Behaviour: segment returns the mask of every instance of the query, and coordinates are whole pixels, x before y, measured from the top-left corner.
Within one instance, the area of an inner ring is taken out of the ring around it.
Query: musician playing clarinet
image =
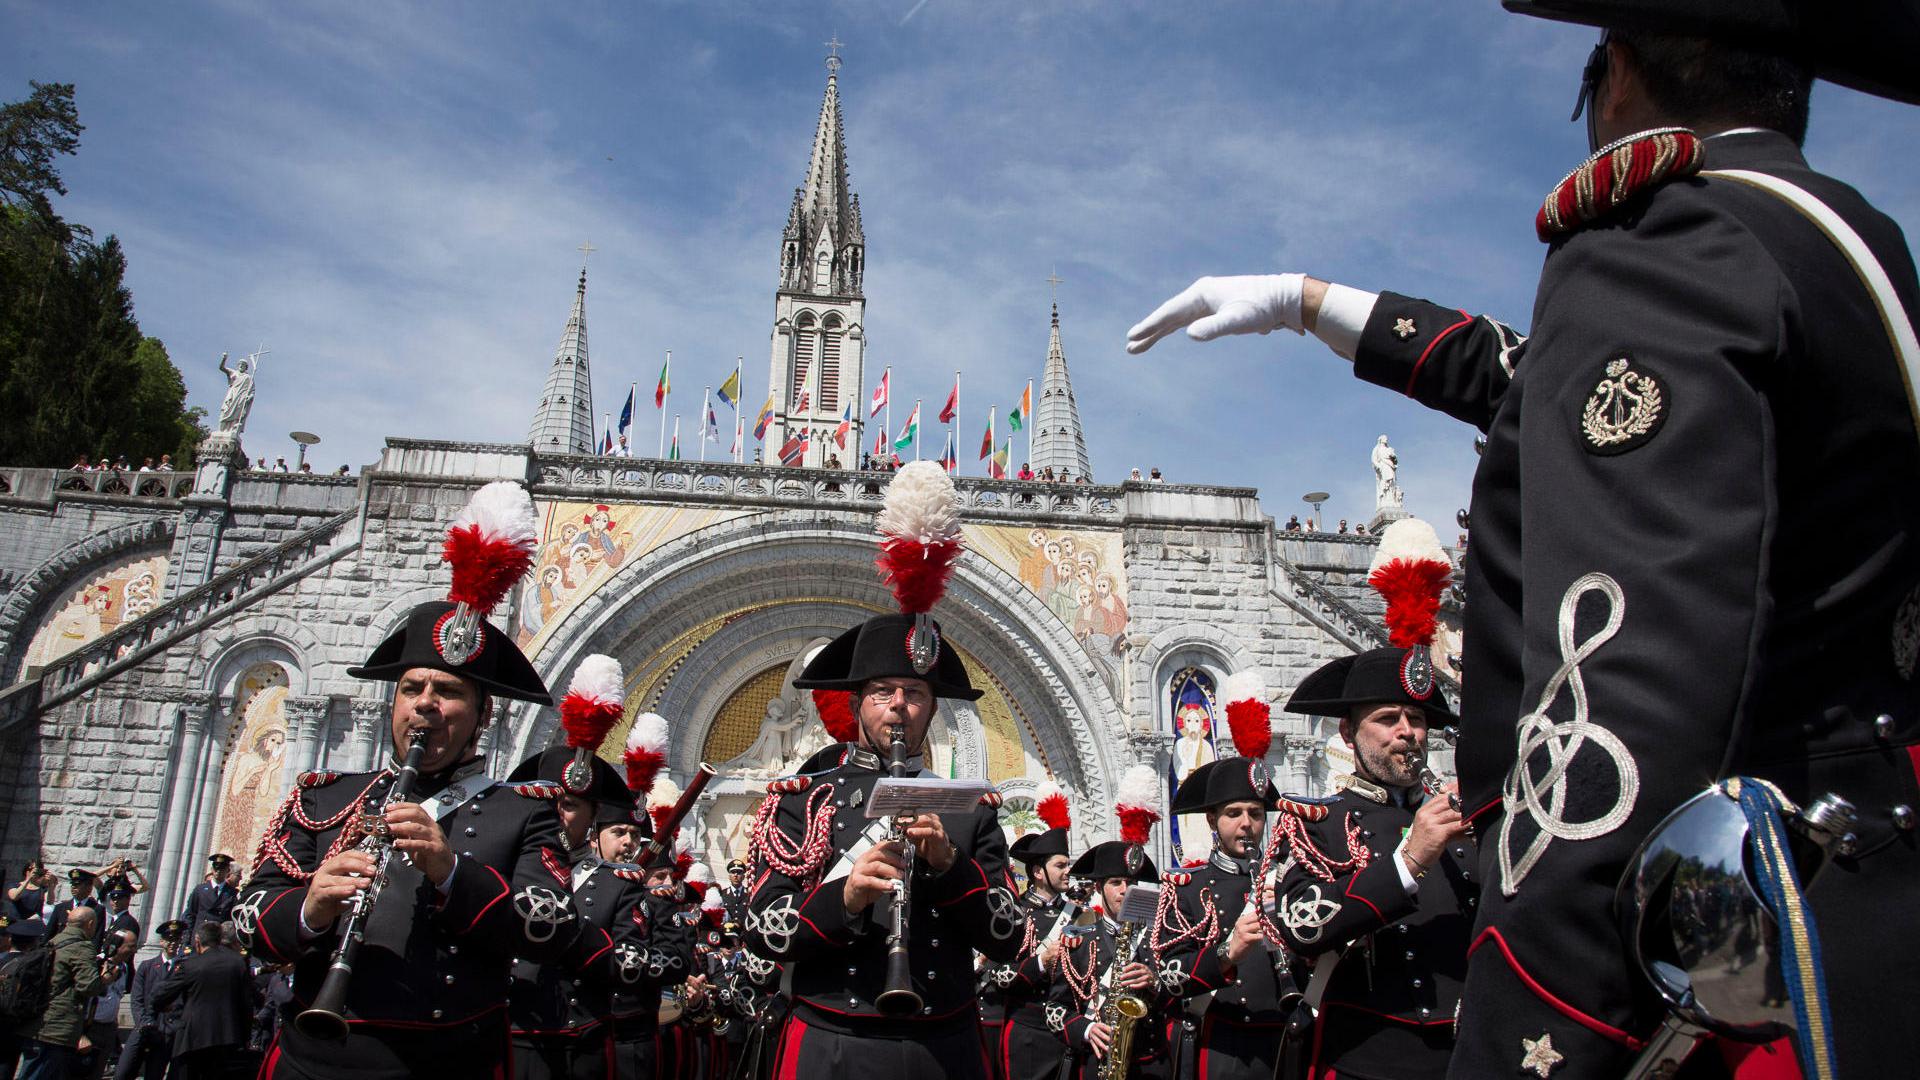
[[[983,1080],[988,1075],[972,968],[975,949],[1001,963],[1015,957],[1026,921],[1006,882],[1007,846],[989,798],[966,812],[869,821],[864,806],[880,779],[896,773],[920,777],[927,762],[927,731],[941,699],[978,700],[959,654],[928,614],[960,546],[950,478],[932,461],[904,467],[893,479],[878,523],[884,536],[882,563],[904,612],[872,618],[838,636],[807,664],[795,687],[847,694],[859,730],[842,762],[824,771],[773,781],[755,824],[747,933],[749,950],[786,965],[793,1009],[775,1058],[775,1078],[889,1076]],[[894,986],[888,980],[890,942],[903,927],[906,964]],[[906,1012],[895,1003],[917,995],[918,1007]],[[898,881],[906,902],[893,902]]]
[[[576,915],[553,799],[521,794],[489,775],[477,745],[499,698],[551,704],[543,682],[511,640],[483,617],[499,598],[471,585],[477,576],[504,591],[514,583],[512,550],[531,551],[532,507],[523,489],[504,483],[482,487],[452,532],[467,534],[448,550],[495,555],[507,568],[455,564],[451,601],[423,603],[349,675],[393,684],[388,760],[379,772],[303,774],[268,826],[253,871],[231,916],[244,945],[266,963],[294,963],[293,994],[259,1074],[263,1080],[396,1080],[416,1076],[503,1078],[510,1069],[507,998],[514,955],[574,963],[571,951],[589,942]],[[336,1037],[313,1032],[326,1025],[301,1020],[325,988],[336,954],[352,960],[338,1014],[346,1030]],[[382,834],[391,845],[379,898],[356,917],[355,897],[368,893]],[[339,948],[353,925],[365,927],[358,949]],[[387,800],[403,776],[412,800]],[[416,763],[409,752],[424,733]]]
[[[1439,1080],[1447,1071],[1478,890],[1464,824],[1452,800],[1453,784],[1422,782],[1429,726],[1454,720],[1443,689],[1436,684],[1426,647],[1381,648],[1333,660],[1304,679],[1286,706],[1288,712],[1339,718],[1339,736],[1353,751],[1353,772],[1332,778],[1336,793],[1317,822],[1294,817],[1287,838],[1292,864],[1280,886],[1273,924],[1290,948],[1313,963],[1323,996],[1306,1050],[1309,1076]]]

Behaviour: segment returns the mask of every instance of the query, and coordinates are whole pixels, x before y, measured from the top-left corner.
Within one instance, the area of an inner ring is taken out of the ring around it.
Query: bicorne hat
[[[1407,648],[1380,648],[1335,659],[1321,666],[1301,683],[1285,706],[1286,711],[1299,714],[1345,718],[1354,707],[1398,704],[1421,708],[1430,719],[1456,720],[1443,689],[1438,684],[1426,645]]]
[[[1088,879],[1096,882],[1113,878],[1125,878],[1138,882],[1153,882],[1158,880],[1157,870],[1152,860],[1139,845],[1116,840],[1101,843],[1090,848],[1075,861],[1070,871],[1073,876]]]
[[[591,779],[584,785],[568,783],[567,771],[576,763],[575,750],[567,747],[551,747],[523,761],[506,777],[509,782],[544,781],[562,785],[568,792],[593,803],[595,824],[634,823],[634,798],[619,771],[597,755],[590,755],[586,760]]]

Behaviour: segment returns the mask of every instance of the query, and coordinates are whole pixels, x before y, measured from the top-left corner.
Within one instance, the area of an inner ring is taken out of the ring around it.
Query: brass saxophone
[[[1100,1021],[1108,1026],[1111,1032],[1108,1050],[1098,1069],[1099,1080],[1125,1080],[1133,1058],[1133,1046],[1137,1024],[1149,1014],[1151,1007],[1150,1002],[1138,993],[1121,988],[1120,981],[1124,968],[1132,961],[1136,923],[1123,923],[1116,937],[1114,958],[1109,970],[1105,1000],[1100,1013]]]

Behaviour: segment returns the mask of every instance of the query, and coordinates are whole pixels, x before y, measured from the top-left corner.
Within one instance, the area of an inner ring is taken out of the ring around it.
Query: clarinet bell
[[[885,1016],[904,1017],[918,1014],[924,1007],[924,1000],[912,987],[907,951],[902,948],[888,952],[885,988],[877,997],[876,1006]]]
[[[317,1006],[300,1012],[295,1018],[295,1026],[302,1035],[319,1040],[344,1040],[349,1030],[347,1022],[339,1013]]]

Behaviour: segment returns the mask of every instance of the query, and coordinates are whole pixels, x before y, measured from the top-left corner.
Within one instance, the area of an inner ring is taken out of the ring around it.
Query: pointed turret
[[[850,190],[837,78],[838,56],[829,58],[827,83],[816,126],[805,183],[797,189],[782,243],[781,290],[852,297],[860,297],[864,242],[859,221],[858,197]]]
[[[547,377],[541,399],[530,429],[529,441],[536,453],[561,454],[589,454],[595,452],[588,344],[584,309],[587,271],[583,265],[579,278],[574,304]]]
[[[1048,352],[1043,375],[1040,399],[1036,406],[1036,425],[1034,434],[1031,467],[1038,474],[1051,466],[1055,476],[1069,475],[1076,480],[1083,477],[1093,479],[1061,341],[1058,305],[1054,303]]]

